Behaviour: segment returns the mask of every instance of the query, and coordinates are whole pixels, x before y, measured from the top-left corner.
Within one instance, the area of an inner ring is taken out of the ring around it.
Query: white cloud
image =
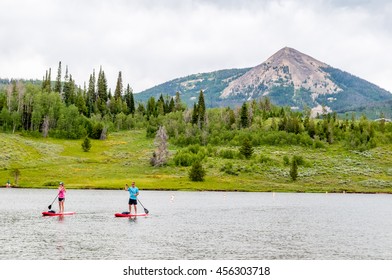
[[[159,1],[155,0],[139,1],[84,1],[46,0],[42,1],[24,0],[3,0],[0,12],[0,33],[3,39],[0,45],[0,77],[29,78],[42,78],[49,66],[55,74],[59,61],[68,66],[70,72],[79,84],[87,81],[94,68],[97,72],[101,64],[109,80],[109,85],[113,90],[118,73],[121,70],[124,83],[129,83],[137,92],[174,78],[191,74],[230,68],[251,67],[259,64],[281,48],[289,46],[331,65],[351,73],[392,91],[392,56],[389,52],[392,48],[391,30],[392,8],[388,1],[287,0],[273,1],[230,1],[182,0]]]

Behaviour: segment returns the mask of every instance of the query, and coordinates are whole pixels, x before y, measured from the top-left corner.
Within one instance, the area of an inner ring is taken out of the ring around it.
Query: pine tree
[[[75,90],[76,87],[71,75],[68,76],[68,70],[67,68],[65,79],[63,90],[63,98],[66,105],[69,106],[72,104],[74,104],[76,101],[76,95]]]
[[[123,92],[123,88],[122,75],[120,70],[117,80],[117,82],[115,90],[114,97],[116,100],[120,100],[122,98]]]
[[[168,108],[169,113],[170,112],[174,112],[175,110],[175,103],[173,98],[171,98],[170,101]]]
[[[192,121],[191,119],[192,124],[197,124],[198,118],[198,111],[196,103],[194,103],[194,106],[192,114]]]
[[[132,89],[128,83],[126,90],[125,97],[125,101],[127,105],[128,110],[130,114],[134,115],[135,111],[135,105],[133,93]]]
[[[129,107],[131,115],[132,114],[134,114],[136,109],[135,106],[135,104],[133,92],[131,88],[130,95],[130,103]]]
[[[88,152],[91,149],[92,145],[90,139],[86,136],[83,141],[81,145],[84,152]]]
[[[69,96],[68,97],[69,91],[69,79],[68,66],[66,66],[66,70],[64,78],[63,96],[63,99],[66,104],[67,104]]]
[[[264,102],[265,100],[264,107],[265,105],[265,110],[269,112],[270,110],[271,112],[271,102],[269,98],[270,97],[265,97]]]
[[[180,94],[177,90],[176,94],[174,102],[175,100],[175,111],[183,111],[185,109],[183,105],[181,99]]]
[[[164,106],[165,112],[165,114],[167,114],[171,112],[170,109],[170,99],[168,95],[166,95]]]
[[[152,97],[150,97],[147,103],[146,109],[146,113],[148,118],[151,116],[155,116],[156,112],[156,104],[155,99],[152,95]]]
[[[288,119],[286,115],[284,115],[280,120],[278,126],[279,131],[285,131],[287,129],[288,125]]]
[[[87,114],[87,110],[86,103],[84,99],[83,92],[81,88],[79,87],[77,91],[75,102],[75,105],[78,109],[81,114],[85,115]]]
[[[49,68],[49,72],[47,69],[45,77],[42,84],[42,90],[45,92],[50,93],[51,91],[51,68]]]
[[[146,114],[146,110],[143,104],[142,103],[138,103],[138,105],[137,112],[143,116]]]
[[[167,111],[164,99],[162,94],[161,94],[157,102],[157,109],[158,115],[164,115]]]
[[[61,60],[59,63],[57,75],[56,82],[54,89],[54,91],[60,93],[58,94],[62,94],[62,90],[61,75],[62,70],[61,67]]]
[[[162,115],[162,117],[165,113],[165,106],[164,102],[160,99],[159,99],[156,105],[156,109],[157,115]]]
[[[252,144],[249,138],[245,138],[240,149],[240,154],[242,154],[246,159],[250,159],[252,156],[254,151],[252,145]]]
[[[108,93],[108,100],[109,100],[113,97],[111,91],[110,87]]]
[[[234,124],[235,124],[236,120],[234,111],[230,108],[228,109],[229,117],[229,129],[231,129]]]
[[[312,138],[315,138],[316,132],[316,127],[315,123],[313,119],[310,119],[308,124],[307,131],[308,135]]]
[[[297,181],[296,180],[298,176],[298,166],[297,159],[294,157],[293,156],[290,170],[290,176],[293,181]]]
[[[205,104],[203,91],[201,90],[199,95],[198,106],[197,108],[198,112],[198,122],[200,123],[200,127],[203,127],[205,119],[205,114],[206,108]]]
[[[206,174],[206,172],[203,167],[200,161],[195,161],[192,165],[188,175],[190,180],[193,181],[199,182],[204,181],[204,178]]]
[[[88,85],[87,94],[86,98],[87,98],[86,102],[87,106],[87,112],[88,116],[92,116],[91,115],[94,111],[94,104],[96,100],[95,97],[95,71],[92,72],[94,73],[90,75],[89,83]]]
[[[241,108],[240,119],[240,123],[242,128],[244,128],[248,127],[249,122],[248,121],[248,111],[246,102],[244,102]]]
[[[46,90],[49,94],[51,91],[51,68],[49,68],[49,72],[47,81]]]
[[[107,89],[108,89],[107,84],[107,80],[104,71],[103,72],[102,67],[101,65],[100,70],[98,75],[97,86],[97,94],[100,99],[106,102],[108,98]]]
[[[108,100],[108,92],[107,79],[106,79],[104,71],[103,72],[102,67],[101,65],[100,70],[98,75],[97,86],[97,100],[95,100],[99,103],[97,104],[99,111],[103,114],[104,114],[107,108],[106,104]]]

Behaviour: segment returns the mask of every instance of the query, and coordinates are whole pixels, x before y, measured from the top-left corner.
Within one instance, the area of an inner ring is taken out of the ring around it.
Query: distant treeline
[[[86,136],[95,139],[105,139],[108,133],[114,131],[146,128],[146,137],[154,137],[160,126],[164,126],[170,139],[170,142],[179,146],[199,145],[203,146],[214,145],[240,145],[245,139],[250,140],[253,146],[268,145],[300,145],[319,148],[339,142],[351,149],[365,150],[384,143],[392,143],[392,125],[381,115],[380,121],[371,121],[363,116],[358,119],[352,114],[339,119],[336,113],[323,114],[315,119],[310,117],[310,110],[295,112],[289,108],[276,106],[267,98],[245,102],[239,108],[216,108],[206,109],[203,91],[200,91],[199,98],[190,109],[182,102],[180,93],[173,93],[173,96],[160,96],[157,100],[151,96],[146,103],[140,102],[136,104],[132,90],[128,83],[124,90],[121,71],[119,73],[114,93],[108,88],[104,71],[101,68],[96,78],[95,72],[91,73],[88,85],[83,87],[77,86],[66,68],[63,80],[60,62],[56,80],[52,82],[50,69],[40,84],[33,82],[12,80],[5,86],[0,89],[0,130],[9,133],[20,132],[24,134],[40,137],[52,137],[70,139],[79,139]]]

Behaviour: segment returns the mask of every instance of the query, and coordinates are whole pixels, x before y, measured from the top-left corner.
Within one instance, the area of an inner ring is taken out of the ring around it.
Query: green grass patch
[[[254,147],[254,155],[249,160],[220,153],[212,153],[204,158],[202,162],[206,171],[205,182],[191,182],[188,177],[189,167],[176,166],[173,159],[178,147],[169,145],[171,155],[168,165],[163,167],[152,167],[148,162],[155,148],[153,139],[147,139],[144,130],[133,130],[124,132],[112,133],[106,141],[92,140],[92,149],[88,152],[84,152],[81,146],[83,140],[68,140],[32,138],[14,134],[0,134],[0,185],[4,185],[9,178],[14,185],[15,181],[10,172],[16,168],[20,170],[18,186],[28,188],[55,188],[61,180],[68,188],[121,189],[125,184],[135,181],[140,189],[157,190],[218,191],[290,192],[352,192],[375,193],[392,193],[392,145],[386,145],[364,152],[350,151],[337,144],[319,149],[296,146],[264,146]],[[298,169],[298,178],[296,182],[291,181],[289,174],[290,165],[287,165],[287,158],[291,161],[293,156],[300,157],[302,162]],[[239,147],[232,146],[226,147],[215,147],[219,151],[233,151],[235,156]]]

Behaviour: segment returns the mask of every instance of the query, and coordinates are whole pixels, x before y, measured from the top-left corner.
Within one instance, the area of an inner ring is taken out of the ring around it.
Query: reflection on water
[[[109,259],[113,260],[126,259],[392,259],[392,195],[318,194],[246,193],[222,192],[175,192],[141,191],[140,195],[144,205],[150,212],[150,217],[124,218],[115,218],[113,213],[127,211],[128,193],[121,191],[71,190],[67,191],[66,211],[76,211],[76,216],[41,217],[41,212],[47,210],[48,201],[52,201],[55,190],[0,189],[0,247],[0,259]],[[139,205],[138,210],[141,214],[144,208]],[[58,211],[57,207],[54,203],[53,208]]]

